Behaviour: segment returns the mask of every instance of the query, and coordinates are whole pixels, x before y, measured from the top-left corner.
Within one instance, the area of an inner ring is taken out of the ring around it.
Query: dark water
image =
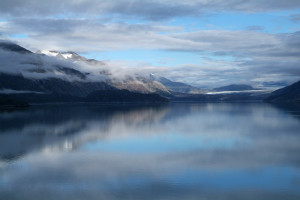
[[[210,199],[242,200],[247,199],[263,200],[290,199],[300,200],[300,112],[299,105],[239,104],[173,104],[162,106],[85,106],[81,105],[65,106],[35,106],[25,111],[7,112],[0,112],[0,199],[44,199],[102,199],[106,200],[117,199]]]

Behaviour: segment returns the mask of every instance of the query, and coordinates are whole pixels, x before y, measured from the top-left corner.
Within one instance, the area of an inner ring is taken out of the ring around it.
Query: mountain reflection
[[[59,150],[71,150],[82,144],[91,140],[95,140],[105,138],[113,124],[117,121],[122,121],[128,125],[138,126],[140,124],[146,123],[150,124],[160,119],[166,113],[165,109],[160,106],[153,107],[149,106],[107,106],[54,106],[42,107],[38,106],[26,111],[21,111],[9,113],[4,113],[0,114],[0,159],[5,160],[11,160],[19,157],[32,151],[37,151],[54,149]]]
[[[7,199],[42,199],[72,198],[105,199],[245,199],[300,199],[300,161],[299,157],[300,149],[300,121],[285,110],[266,104],[171,104],[163,106],[124,106],[100,105],[48,106],[37,106],[25,111],[0,114],[0,198]]]

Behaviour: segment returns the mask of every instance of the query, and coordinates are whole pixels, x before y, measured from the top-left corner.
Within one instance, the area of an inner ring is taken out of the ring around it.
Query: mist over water
[[[225,103],[195,104],[187,104],[183,103],[157,106],[109,105],[74,105],[34,106],[25,111],[0,112],[0,199],[116,199],[258,199],[300,199],[300,133],[300,106],[289,105],[253,104],[248,103],[236,104]]]

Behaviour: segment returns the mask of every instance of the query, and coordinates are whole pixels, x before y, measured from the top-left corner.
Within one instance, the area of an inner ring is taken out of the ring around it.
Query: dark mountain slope
[[[300,81],[297,82],[289,86],[282,88],[271,93],[271,95],[267,98],[264,100],[271,102],[300,102]]]
[[[83,97],[88,95],[91,92],[97,90],[116,90],[116,88],[110,86],[103,82],[83,82],[75,81],[71,82],[56,78],[38,79],[33,79],[25,78],[21,75],[12,75],[8,74],[0,73],[0,89],[8,89],[20,91],[28,91],[40,93],[52,93],[68,95]]]
[[[8,42],[9,41],[0,41],[0,49],[7,50],[7,51],[11,51],[21,53],[32,53],[32,52],[16,44]]]

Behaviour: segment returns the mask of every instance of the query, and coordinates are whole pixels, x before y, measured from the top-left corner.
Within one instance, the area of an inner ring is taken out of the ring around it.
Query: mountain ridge
[[[22,54],[27,53],[31,54],[32,52],[27,49],[16,44],[8,41],[1,41],[0,39],[0,49],[14,52],[22,53],[24,53]]]
[[[122,90],[109,83],[107,75],[99,73],[99,75],[94,75],[88,72],[83,71],[79,69],[76,62],[81,61],[101,65],[102,63],[92,60],[86,59],[73,52],[68,52],[68,56],[58,56],[53,50],[52,52],[55,59],[43,54],[36,54],[16,44],[5,42],[0,42],[0,46],[2,57],[5,61],[2,65],[0,62],[0,95],[2,100],[2,104],[14,104],[15,100],[25,101],[30,103],[49,102],[68,102],[72,101],[79,102],[89,102],[94,99],[90,95],[97,91],[103,91],[98,93],[96,100],[101,102],[105,101],[118,100],[122,102],[147,102],[151,101],[156,102],[166,102],[167,99],[159,96],[150,94],[150,92],[144,92],[147,94],[140,94],[129,91]],[[76,61],[63,61],[71,58]]]
[[[277,90],[271,93],[269,97],[265,99],[265,101],[272,102],[300,102],[300,81],[299,81],[290,85]]]
[[[166,97],[170,97],[177,93],[201,93],[202,91],[198,88],[189,85],[184,83],[172,81],[164,77],[158,76],[146,75],[130,74],[121,80],[115,77],[108,67],[104,62],[92,59],[88,59],[74,52],[70,51],[63,52],[55,51],[42,50],[27,56],[20,55],[22,62],[15,64],[14,69],[16,65],[20,65],[13,74],[21,74],[24,78],[35,79],[45,79],[54,78],[55,80],[60,79],[70,82],[104,82],[109,85],[118,89],[126,89],[133,92],[148,93],[156,93]],[[84,65],[91,65],[94,71],[89,71],[82,68],[81,63]],[[16,44],[10,43],[10,44],[15,47],[10,49],[21,49],[27,52],[26,49]],[[13,51],[16,53],[20,53],[20,51]],[[10,90],[14,88],[6,88]]]
[[[14,43],[0,41],[0,55],[2,59],[2,63],[0,63],[0,95],[4,98],[4,102],[9,102],[5,97],[17,98],[34,101],[30,96],[30,94],[38,100],[36,101],[48,102],[47,98],[51,99],[56,102],[65,100],[69,102],[74,101],[80,102],[81,101],[90,102],[93,98],[97,101],[111,100],[118,96],[121,101],[134,101],[134,97],[138,101],[146,102],[147,98],[164,102],[167,98],[173,101],[232,101],[246,100],[260,101],[264,99],[267,101],[300,101],[299,82],[285,88],[280,89],[270,94],[246,84],[233,84],[213,89],[216,91],[236,91],[241,93],[229,94],[211,94],[200,89],[185,83],[173,81],[165,77],[153,74],[125,74],[122,79],[118,79],[104,62],[86,58],[74,52],[42,51],[34,53]],[[83,68],[88,65],[91,68]],[[254,93],[253,89],[259,91]],[[163,96],[161,100],[160,96]]]

